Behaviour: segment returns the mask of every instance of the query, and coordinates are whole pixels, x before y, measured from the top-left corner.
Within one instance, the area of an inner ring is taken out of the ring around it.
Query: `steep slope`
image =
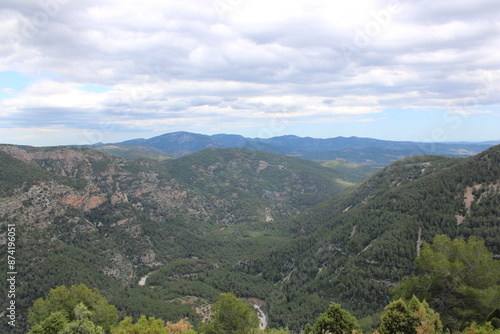
[[[26,308],[56,285],[82,283],[100,289],[120,307],[132,315],[149,312],[158,316],[170,314],[172,319],[188,314],[196,318],[194,311],[179,300],[167,304],[163,301],[184,296],[185,287],[175,286],[154,295],[146,289],[123,290],[136,286],[139,279],[147,273],[177,261],[199,258],[211,270],[233,265],[251,254],[263,254],[287,240],[273,232],[273,221],[295,215],[320,201],[341,191],[345,185],[336,181],[335,171],[308,161],[242,149],[210,149],[176,160],[139,160],[129,161],[89,149],[20,147],[4,145],[0,147],[0,219],[3,229],[6,224],[15,224],[18,237],[16,258],[19,263],[17,305],[21,323],[25,322]],[[211,283],[189,285],[192,293],[215,299],[223,291],[212,287],[218,281],[211,279]],[[0,244],[6,245],[6,236],[4,232],[0,237]],[[1,261],[0,268],[5,274],[7,261]],[[2,280],[2,289],[7,281]]]
[[[241,221],[265,221],[266,217],[273,218],[273,214],[268,207],[273,205],[281,208],[275,217],[292,215],[325,199],[340,192],[346,185],[345,180],[338,182],[335,170],[322,167],[313,162],[243,149],[206,150],[179,159],[163,161],[147,160],[128,161],[88,149],[56,148],[23,148],[12,146],[2,146],[0,150],[3,159],[2,178],[2,191],[11,193],[17,187],[24,183],[27,188],[38,181],[49,181],[64,182],[69,185],[76,184],[90,196],[95,193],[96,198],[100,196],[107,201],[132,203],[143,210],[145,206],[152,216],[158,219],[173,217],[183,214],[200,223],[220,223],[224,226],[236,223],[224,212],[231,212]],[[239,212],[237,207],[243,207],[252,205],[251,212]]]
[[[168,166],[168,170],[173,176],[182,181],[210,193],[216,193],[220,195],[233,191],[251,193],[255,199],[263,199],[272,200],[283,205],[291,204],[295,207],[310,207],[342,191],[346,186],[347,181],[337,180],[339,175],[335,170],[323,167],[310,161],[247,149],[234,148],[221,150],[213,149],[208,149],[171,161]]]
[[[356,207],[367,203],[377,197],[382,196],[392,189],[430,175],[435,172],[460,162],[460,159],[437,156],[416,156],[398,161],[380,171],[362,182],[331,198],[314,207],[309,211],[283,222],[282,229],[289,229],[294,236],[302,236],[309,235],[317,231],[317,229],[330,220]],[[337,171],[342,175],[343,169]]]
[[[380,310],[389,301],[388,289],[414,270],[414,262],[422,241],[430,241],[435,234],[447,234],[452,237],[476,235],[484,239],[490,250],[500,256],[500,146],[496,146],[472,158],[455,160],[436,157],[421,157],[404,160],[388,167],[371,178],[349,193],[320,206],[318,212],[312,214],[313,227],[308,236],[302,237],[280,250],[271,253],[269,257],[240,269],[252,274],[259,274],[276,285],[286,296],[286,303],[279,300],[270,300],[270,318],[276,321],[275,325],[286,325],[298,330],[315,312],[320,312],[331,300],[340,303],[359,317],[370,315]],[[295,232],[307,232],[307,225]],[[305,302],[309,304],[308,312],[303,310]]]

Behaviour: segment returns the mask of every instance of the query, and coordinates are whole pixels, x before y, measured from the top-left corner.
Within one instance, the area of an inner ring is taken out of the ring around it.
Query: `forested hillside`
[[[25,333],[27,310],[37,298],[45,296],[53,287],[83,283],[99,289],[118,310],[119,317],[144,315],[176,321],[188,316],[196,327],[208,315],[209,305],[217,301],[221,293],[230,292],[258,303],[267,314],[269,323],[274,328],[287,327],[296,333],[327,309],[331,302],[339,303],[358,318],[364,318],[363,325],[367,329],[390,300],[389,288],[398,286],[402,278],[416,272],[415,260],[423,241],[430,242],[436,234],[445,234],[452,238],[475,236],[484,239],[486,247],[497,257],[500,253],[500,147],[496,146],[472,158],[414,157],[398,161],[357,185],[362,170],[355,166],[336,163],[327,168],[315,162],[247,149],[208,149],[176,159],[143,159],[127,160],[89,149],[73,148],[37,148],[0,145],[0,216],[3,232],[8,224],[15,224],[17,236],[18,290],[19,333]],[[0,268],[5,274],[7,262],[3,260]],[[4,247],[6,240],[4,232],[0,243]]]
[[[18,262],[24,264],[19,270],[18,308],[21,315],[34,300],[58,285],[84,283],[100,288],[119,304],[122,311],[134,315],[144,311],[196,315],[190,307],[174,299],[188,294],[180,288],[173,289],[162,297],[174,300],[168,305],[144,289],[125,293],[125,289],[138,286],[139,279],[147,273],[163,266],[176,268],[176,261],[194,261],[196,267],[217,269],[221,264],[231,265],[250,254],[263,254],[288,240],[288,236],[273,232],[272,222],[293,216],[338,193],[351,183],[338,177],[335,171],[309,161],[243,149],[209,150],[174,160],[163,161],[142,159],[129,161],[88,149],[19,147],[5,145],[0,147],[0,216],[3,225],[15,223],[17,232]],[[200,295],[202,290],[210,291],[203,297],[213,301],[221,291],[206,285],[189,287],[194,295]],[[183,278],[184,273],[174,273],[174,277]],[[136,303],[141,298],[148,301]],[[5,244],[5,233],[1,243]]]
[[[461,237],[477,236],[485,240],[486,245],[496,256],[500,255],[500,148],[496,146],[472,158],[457,160],[430,156],[405,159],[392,165],[370,178],[348,193],[333,199],[323,204],[309,216],[304,217],[303,226],[298,225],[296,231],[303,231],[314,222],[310,235],[299,238],[280,250],[274,251],[266,258],[257,261],[244,269],[249,273],[262,275],[265,279],[278,285],[288,298],[272,304],[270,317],[281,325],[297,328],[310,317],[310,309],[320,310],[332,300],[340,303],[359,317],[364,317],[380,311],[390,300],[389,289],[399,284],[401,278],[414,272],[416,258],[423,241],[430,242],[435,234],[445,234],[451,237]],[[295,224],[301,224],[300,219],[294,219]],[[306,309],[302,306],[307,302],[310,306]]]

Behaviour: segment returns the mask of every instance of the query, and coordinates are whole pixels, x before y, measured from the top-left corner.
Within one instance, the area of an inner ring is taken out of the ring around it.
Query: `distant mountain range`
[[[101,151],[118,155],[126,158],[130,156],[161,156],[175,158],[187,155],[208,148],[231,148],[238,147],[314,160],[326,161],[339,159],[360,164],[382,167],[405,157],[430,154],[451,157],[466,157],[474,155],[500,142],[496,141],[473,143],[466,142],[456,143],[432,143],[401,141],[390,141],[367,138],[351,137],[339,137],[323,139],[288,135],[264,139],[260,138],[249,138],[238,135],[226,134],[208,135],[186,132],[173,132],[147,139],[134,139],[112,144],[98,144],[94,147]]]

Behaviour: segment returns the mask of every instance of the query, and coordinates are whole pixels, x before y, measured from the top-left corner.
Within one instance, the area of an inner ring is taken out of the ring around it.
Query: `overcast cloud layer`
[[[291,134],[318,137],[353,135],[405,140],[499,140],[500,110],[500,5],[497,0],[340,1],[322,0],[152,0],[140,1],[96,0],[3,0],[0,8],[0,142],[38,145],[110,142],[182,130],[204,133],[237,133],[252,137],[263,137]]]

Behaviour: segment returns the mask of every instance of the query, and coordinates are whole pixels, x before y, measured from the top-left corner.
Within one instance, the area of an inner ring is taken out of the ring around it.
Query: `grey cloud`
[[[420,24],[430,24],[443,23],[455,21],[483,21],[488,20],[497,21],[500,8],[497,0],[481,0],[473,1],[463,0],[453,1],[452,3],[444,1],[422,0],[418,1],[400,1],[404,7],[402,15],[406,18]]]
[[[64,108],[56,108],[52,107],[48,108],[43,107],[39,108],[21,109],[14,117],[9,117],[8,121],[15,127],[25,127],[62,126],[66,126],[78,129],[85,128],[98,128],[99,124],[98,118],[99,120],[98,114],[92,111],[84,109]]]
[[[494,70],[500,68],[500,61],[487,57],[488,53],[496,54],[499,40],[498,20],[500,8],[494,0],[448,2],[431,0],[402,1],[401,13],[393,16],[389,26],[371,39],[369,45],[357,48],[348,58],[340,46],[354,44],[358,29],[365,29],[363,23],[342,29],[329,26],[308,13],[301,17],[271,26],[245,25],[218,18],[210,1],[167,1],[148,7],[148,1],[136,13],[123,10],[131,3],[116,8],[116,13],[104,11],[113,4],[102,1],[68,1],[57,9],[46,24],[38,30],[35,38],[23,40],[18,47],[21,57],[11,63],[13,68],[30,67],[35,71],[55,73],[63,80],[113,86],[138,87],[110,97],[91,118],[88,113],[50,109],[50,115],[44,120],[39,115],[49,115],[49,109],[25,110],[16,121],[30,123],[30,117],[45,124],[88,123],[92,126],[92,117],[108,115],[128,119],[181,118],[183,110],[195,107],[231,108],[238,111],[251,110],[270,112],[281,106],[238,100],[238,97],[253,97],[274,95],[321,96],[324,104],[333,104],[347,96],[376,96],[382,105],[399,106],[434,103],[441,106],[450,100],[471,96],[478,85],[474,80],[468,82],[452,79],[452,75],[482,68]],[[21,1],[7,0],[2,3],[3,9],[22,15],[29,21],[38,12],[44,10],[37,1]],[[401,77],[392,86],[387,71],[401,72]],[[221,81],[248,84],[232,88],[217,86]],[[445,24],[464,23],[455,27],[451,25],[449,37],[441,32]],[[286,106],[288,111],[300,111],[301,106]],[[481,101],[498,102],[495,97],[489,96]],[[378,8],[385,9],[388,2],[379,1]],[[408,29],[410,35],[405,36],[397,29]],[[450,53],[450,59],[439,55],[440,51]],[[176,80],[188,82],[175,88]],[[368,76],[374,70],[381,70],[379,75]],[[367,13],[367,23],[376,20]]]

